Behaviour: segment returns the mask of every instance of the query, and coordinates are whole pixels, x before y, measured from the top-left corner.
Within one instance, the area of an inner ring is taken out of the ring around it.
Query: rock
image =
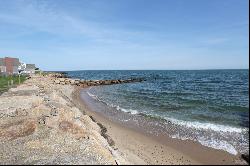
[[[89,116],[93,122],[97,122],[96,121],[93,116]]]
[[[38,119],[38,123],[43,125],[46,124],[46,118],[47,117],[43,116]]]
[[[53,116],[57,116],[58,114],[58,110],[57,109],[53,109],[52,111],[51,109],[50,115]]]
[[[17,139],[19,137],[24,137],[30,135],[35,132],[36,126],[35,121],[30,119],[26,120],[22,120],[15,122],[11,122],[7,125],[2,128],[0,128],[0,137],[4,137],[11,140]]]
[[[27,116],[28,115],[28,111],[27,113],[26,109],[20,109],[20,108],[15,111],[15,112],[17,116]]]
[[[81,84],[85,84],[87,82],[85,80],[81,80],[80,82]]]
[[[85,88],[86,87],[89,85],[85,84],[81,84],[81,87]]]
[[[69,84],[70,82],[69,78],[68,80],[67,78],[65,81],[66,84]]]
[[[107,80],[103,83],[106,85],[110,85],[111,84],[111,80]]]
[[[59,78],[60,83],[61,82],[65,82],[65,78]]]
[[[140,82],[144,80],[140,78],[133,78],[122,80],[123,79],[113,80],[85,80],[75,79],[59,78],[60,79],[53,81],[57,84],[66,85],[74,85],[83,87],[94,86],[105,85],[120,84],[125,83]]]
[[[115,143],[111,137],[109,135],[105,134],[101,136],[105,137],[103,138],[106,138],[107,141],[110,146],[114,146],[115,144]]]
[[[81,82],[76,80],[75,83],[75,84],[79,84]]]
[[[107,136],[104,126],[102,130],[104,134],[102,137],[100,127],[88,116],[84,114],[84,110],[77,108],[78,102],[74,103],[73,93],[74,91],[74,86],[62,86],[62,84],[70,84],[76,80],[65,78],[56,78],[63,75],[45,75],[36,75],[21,85],[13,88],[5,94],[0,96],[0,165],[12,165],[31,164],[37,165],[44,164],[46,165],[51,163],[60,165],[65,164],[76,165],[80,164],[103,165],[114,165],[117,157],[112,154],[108,142],[112,145],[112,140]],[[78,80],[82,86],[87,84],[87,81],[82,82]],[[96,85],[97,81],[88,81]],[[106,137],[107,141],[103,138]]]
[[[75,80],[71,79],[73,80],[70,80],[70,84],[73,85],[75,84]]]
[[[60,81],[58,80],[53,81],[57,84],[60,84]]]
[[[249,164],[249,154],[242,154],[241,157],[243,159]]]
[[[51,101],[50,100],[50,99],[46,94],[44,97],[44,101],[47,102]]]
[[[101,129],[101,133],[106,133],[107,132],[107,128],[102,125],[101,123],[97,123],[97,124],[100,128]]]

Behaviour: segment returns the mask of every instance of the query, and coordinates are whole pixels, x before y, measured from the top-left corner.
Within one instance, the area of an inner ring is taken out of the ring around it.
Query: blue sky
[[[214,69],[237,68],[248,68],[249,64],[249,16],[249,0],[64,0],[41,0],[37,1],[33,0],[0,0],[0,57],[9,56],[14,57],[18,57],[23,61],[27,63],[36,63],[38,67],[44,70],[115,69]]]

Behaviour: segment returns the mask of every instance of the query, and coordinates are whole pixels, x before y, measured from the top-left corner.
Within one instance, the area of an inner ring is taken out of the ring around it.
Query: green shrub
[[[13,76],[0,76],[0,94],[5,91],[6,91],[11,87],[19,84],[19,76],[15,75]],[[20,83],[24,82],[26,80],[26,76],[20,76]],[[11,80],[13,80],[13,85],[11,85]]]

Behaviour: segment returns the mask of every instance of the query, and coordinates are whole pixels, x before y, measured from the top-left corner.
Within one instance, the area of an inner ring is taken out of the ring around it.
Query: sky
[[[22,61],[28,63],[35,63],[40,69],[52,71],[65,70],[126,70],[158,70],[229,69],[249,69],[249,0],[52,0],[0,0],[0,57],[18,57]]]

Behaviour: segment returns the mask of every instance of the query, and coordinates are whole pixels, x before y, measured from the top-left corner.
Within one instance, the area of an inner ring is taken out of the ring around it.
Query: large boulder
[[[80,83],[85,84],[87,82],[85,80],[81,80]]]
[[[79,80],[75,80],[75,83],[76,85],[81,83],[80,82]]]
[[[65,80],[66,83],[70,83],[70,80],[68,79]]]
[[[53,81],[57,84],[60,84],[60,81],[58,80]]]
[[[105,80],[104,83],[106,85],[110,85],[111,84],[111,80]]]
[[[71,79],[70,82],[71,85],[74,85],[75,84],[75,80]]]
[[[65,78],[59,78],[60,83],[61,82],[65,82]]]

